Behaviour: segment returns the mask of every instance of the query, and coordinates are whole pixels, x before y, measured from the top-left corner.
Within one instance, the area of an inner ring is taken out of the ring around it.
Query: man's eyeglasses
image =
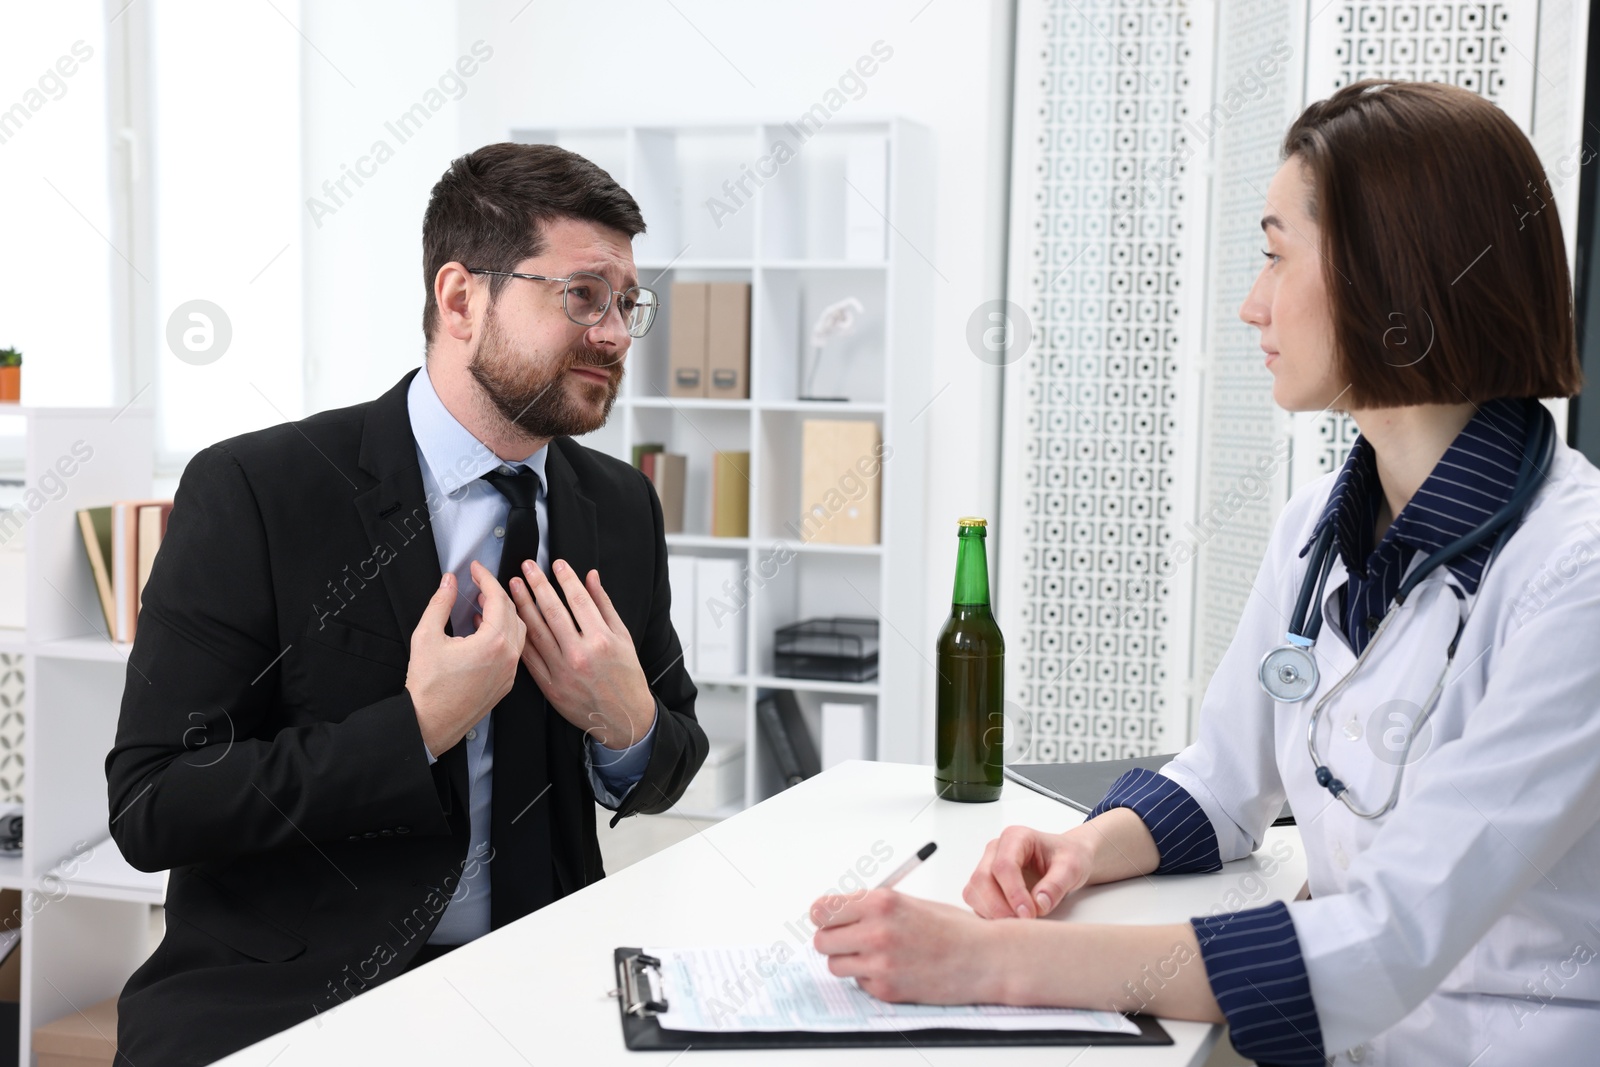
[[[653,290],[637,285],[622,291],[613,290],[608,281],[599,275],[587,272],[575,272],[566,277],[552,277],[535,274],[467,268],[470,273],[563,283],[563,309],[569,319],[579,325],[594,326],[602,321],[612,305],[612,297],[618,297],[617,304],[629,335],[636,338],[644,336],[652,324],[660,305],[660,298]]]

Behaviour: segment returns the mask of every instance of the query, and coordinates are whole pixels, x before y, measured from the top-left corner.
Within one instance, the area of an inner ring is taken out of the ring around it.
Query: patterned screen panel
[[[1028,761],[1104,759],[1176,749],[1236,625],[1278,512],[1291,489],[1341,465],[1356,431],[1346,416],[1285,416],[1274,407],[1256,331],[1238,320],[1238,310],[1260,266],[1258,222],[1283,134],[1306,102],[1366,76],[1448,81],[1486,95],[1533,133],[1560,195],[1576,193],[1576,175],[1563,187],[1553,152],[1580,158],[1582,75],[1582,0],[1022,0],[1019,8],[1009,299],[1031,323],[1031,346],[1006,372],[998,601],[1008,640],[1008,760]]]
[[[24,787],[24,655],[0,653],[0,805],[23,803]]]
[[[1279,146],[1299,101],[1298,87],[1292,79],[1300,50],[1289,8],[1279,0],[1249,0],[1223,5],[1219,27],[1212,128],[1216,130],[1207,147],[1213,170],[1205,277],[1191,280],[1207,287],[1208,326],[1205,347],[1204,401],[1197,433],[1202,451],[1197,515],[1178,535],[1196,550],[1192,708],[1230,642],[1248,596],[1288,480],[1288,422],[1276,417],[1257,330],[1241,320],[1238,312],[1263,263],[1260,227],[1266,191],[1279,165]]]
[[[1032,346],[1007,378],[1021,478],[1008,522],[1020,534],[1006,592],[1015,608],[1007,637],[1013,756],[1036,761],[1107,759],[1163,750],[1169,620],[1156,570],[1170,508],[1175,446],[1176,323],[1181,274],[1183,113],[1188,24],[1179,0],[1059,0],[1032,4],[1019,20],[1019,48],[1033,49],[1040,80],[1029,153],[1033,163],[1026,278],[1014,278],[1012,295],[1033,323]]]

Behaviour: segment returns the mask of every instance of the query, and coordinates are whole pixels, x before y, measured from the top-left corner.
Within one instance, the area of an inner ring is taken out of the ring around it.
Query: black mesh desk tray
[[[862,682],[876,679],[878,672],[879,631],[877,619],[853,617],[835,617],[806,620],[780,628],[775,634],[774,673],[778,676],[852,682]]]

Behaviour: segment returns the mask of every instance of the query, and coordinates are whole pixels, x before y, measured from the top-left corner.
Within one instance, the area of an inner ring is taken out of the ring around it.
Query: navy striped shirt
[[[1335,523],[1335,542],[1350,579],[1342,591],[1340,619],[1353,651],[1359,656],[1389,607],[1416,552],[1429,554],[1473,530],[1508,501],[1513,494],[1524,445],[1528,414],[1522,400],[1500,399],[1482,404],[1411,499],[1391,523],[1378,546],[1373,547],[1376,519],[1383,497],[1374,450],[1363,436],[1356,440],[1312,534],[1299,555],[1304,556],[1323,528]],[[1447,564],[1468,595],[1474,595],[1495,541],[1491,538]]]
[[[1211,988],[1228,1021],[1230,1040],[1240,1054],[1264,1064],[1321,1067],[1325,1062],[1320,1029],[1298,940],[1285,904],[1276,901],[1266,907],[1191,919]],[[1210,872],[1221,869],[1218,842],[1209,818],[1192,795],[1169,777],[1137,767],[1120,776],[1089,815],[1089,819],[1118,806],[1132,809],[1151,831],[1160,858],[1156,873]]]
[[[1501,399],[1483,404],[1376,546],[1372,545],[1382,490],[1371,445],[1358,436],[1302,557],[1325,525],[1335,523],[1335,541],[1349,576],[1339,617],[1358,655],[1390,604],[1417,549],[1430,553],[1472,530],[1512,497],[1523,450],[1529,410],[1521,400]],[[1276,901],[1264,907],[1191,919],[1211,988],[1228,1021],[1234,1049],[1259,1063],[1294,1067],[1326,1063],[1321,1032],[1299,943],[1286,904]],[[1088,817],[1119,807],[1132,809],[1150,830],[1160,858],[1156,873],[1207,872],[1222,868],[1217,838],[1208,817],[1193,796],[1174,781],[1155,772],[1137,768],[1120,777]],[[1492,548],[1492,540],[1447,564],[1469,596],[1475,593]]]

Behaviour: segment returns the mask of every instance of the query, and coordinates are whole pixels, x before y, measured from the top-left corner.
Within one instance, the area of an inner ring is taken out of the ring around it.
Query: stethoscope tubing
[[[1414,590],[1432,571],[1474,549],[1489,537],[1499,535],[1479,579],[1480,583],[1515,529],[1546,474],[1543,468],[1555,451],[1554,422],[1542,406],[1533,401],[1528,432],[1512,497],[1482,524],[1424,559],[1403,581],[1391,605],[1354,664],[1312,707],[1307,729],[1307,749],[1318,782],[1360,819],[1377,819],[1396,806],[1412,745],[1438,704],[1470,613],[1465,593],[1452,583],[1446,585],[1458,599],[1459,622],[1448,649],[1445,664],[1416,721],[1411,724],[1388,798],[1382,806],[1370,812],[1357,807],[1350,797],[1348,788],[1319,758],[1316,746],[1317,727],[1327,705],[1347,688],[1371,655]],[[1330,522],[1318,533],[1296,601],[1285,644],[1267,652],[1259,672],[1262,689],[1278,703],[1298,703],[1310,698],[1321,681],[1313,648],[1323,620],[1322,601],[1333,560],[1334,524]],[[1269,684],[1268,661],[1279,653],[1302,665],[1302,676],[1312,679],[1304,692],[1283,696]]]

